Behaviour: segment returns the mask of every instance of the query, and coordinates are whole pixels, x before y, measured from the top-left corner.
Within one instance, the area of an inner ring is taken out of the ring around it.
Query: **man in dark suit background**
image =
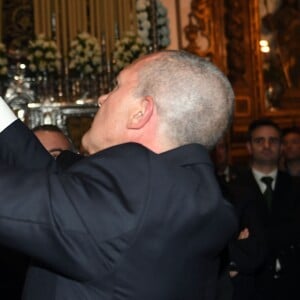
[[[256,208],[256,216],[262,225],[267,248],[267,253],[265,261],[260,269],[252,276],[247,278],[238,275],[235,280],[238,288],[241,293],[246,287],[252,286],[252,299],[276,300],[289,299],[299,299],[298,285],[299,279],[299,269],[297,248],[299,244],[299,228],[297,212],[297,203],[299,200],[299,189],[295,184],[289,174],[282,172],[278,170],[278,162],[281,151],[281,131],[277,124],[269,119],[260,119],[252,122],[249,126],[247,147],[248,151],[251,156],[251,168],[240,173],[234,182],[230,187],[230,193],[237,203],[241,199],[252,202]],[[249,291],[248,295],[240,296],[240,299],[249,299]]]
[[[233,108],[233,92],[228,80],[214,65],[199,57],[182,51],[163,51],[144,57],[122,71],[117,78],[117,85],[113,91],[99,98],[99,109],[89,130],[83,137],[83,145],[90,155],[62,169],[40,144],[30,131],[8,111],[4,103],[0,101],[0,157],[6,166],[0,167],[0,240],[4,245],[18,249],[31,257],[33,262],[29,269],[24,292],[24,299],[111,299],[150,300],[214,299],[219,265],[219,254],[237,228],[236,218],[231,206],[225,202],[218,187],[207,149],[211,148],[229,125]]]
[[[283,151],[281,161],[282,159],[282,169],[286,170],[290,175],[294,177],[294,179],[300,181],[300,127],[296,127],[292,126],[294,127],[285,128],[283,131]]]
[[[266,249],[262,229],[262,225],[260,221],[257,217],[256,208],[252,200],[244,197],[232,197],[231,192],[231,187],[239,176],[239,170],[243,167],[230,164],[229,147],[229,140],[225,135],[217,143],[212,152],[212,157],[215,167],[215,171],[223,194],[226,199],[233,204],[237,214],[239,223],[239,230],[236,235],[228,245],[222,256],[222,261],[224,266],[221,270],[219,281],[218,300],[247,300],[253,299],[254,284],[252,279],[254,275],[261,266],[265,257]]]

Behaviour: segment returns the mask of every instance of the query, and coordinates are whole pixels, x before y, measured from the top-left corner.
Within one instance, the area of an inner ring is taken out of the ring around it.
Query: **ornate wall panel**
[[[203,57],[206,57],[211,60],[223,70],[226,70],[225,48],[224,31],[224,11],[223,0],[191,0],[191,10],[189,14],[189,24],[184,28],[184,32],[189,45],[184,49]]]
[[[274,1],[260,0],[260,14],[261,28],[260,33],[262,38],[266,40],[269,46],[269,52],[262,54],[264,70],[264,79],[266,94],[266,100],[262,108],[267,115],[273,117],[283,124],[286,123],[286,119],[289,115],[290,122],[300,126],[300,119],[299,115],[300,107],[300,38],[300,1]]]
[[[260,111],[260,103],[262,96],[261,84],[262,84],[260,55],[258,44],[259,21],[257,0],[251,0],[247,1],[241,0],[191,0],[191,11],[189,15],[189,24],[185,29],[185,33],[190,43],[185,49],[201,56],[208,57],[222,69],[228,76],[234,88],[236,96],[235,117],[231,131],[230,136],[232,147],[232,155],[238,159],[245,156],[245,149],[244,145],[247,126],[250,120],[258,116]],[[199,35],[205,37],[205,43],[198,38]]]
[[[236,94],[235,118],[233,124],[231,134],[231,152],[233,160],[244,161],[247,155],[245,145],[246,137],[246,133],[249,122],[261,115],[261,103],[263,100],[263,94],[262,69],[261,56],[259,46],[259,34],[260,26],[259,22],[258,1],[256,0],[243,1],[239,0],[225,0],[225,23],[227,43],[227,58],[228,76],[232,83]]]
[[[1,19],[2,25],[3,42],[6,44],[7,48],[12,50],[25,48],[28,43],[28,40],[32,39],[34,32],[34,24],[32,0],[13,0],[15,1],[7,0],[2,0],[2,15],[3,19]]]

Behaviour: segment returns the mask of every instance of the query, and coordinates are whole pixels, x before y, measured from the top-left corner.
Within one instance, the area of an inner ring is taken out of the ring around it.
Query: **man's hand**
[[[249,229],[247,228],[245,228],[239,233],[238,240],[247,239],[249,236]],[[229,275],[231,279],[232,278],[238,275],[238,271],[229,271]]]

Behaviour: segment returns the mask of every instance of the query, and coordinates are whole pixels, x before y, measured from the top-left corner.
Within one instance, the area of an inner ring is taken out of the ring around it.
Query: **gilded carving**
[[[227,11],[225,21],[226,19],[226,25],[225,25],[227,41],[227,48],[228,70],[228,76],[233,83],[245,82],[246,64],[246,56],[244,34],[244,24],[245,20],[243,18],[244,15],[243,10],[243,1],[235,0],[227,0],[226,5]]]
[[[192,0],[191,5],[191,11],[189,14],[189,23],[184,29],[185,34],[188,44],[185,50],[196,54],[200,56],[207,57],[211,59],[213,54],[211,37],[212,33],[211,27],[212,19],[212,14],[211,7],[212,5],[211,0]]]
[[[4,33],[3,40],[7,46],[8,50],[24,49],[27,45],[29,40],[32,39],[33,33],[33,13],[32,0],[18,0],[12,1],[8,0],[4,0],[3,7],[3,15]]]

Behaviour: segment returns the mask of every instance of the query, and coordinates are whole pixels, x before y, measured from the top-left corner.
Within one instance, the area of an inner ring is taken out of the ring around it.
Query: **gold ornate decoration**
[[[232,0],[227,0],[226,26],[226,34],[228,41],[227,45],[228,61],[228,75],[232,82],[236,82],[240,81],[245,82],[246,62],[245,43],[244,36],[245,26],[244,13],[243,13],[245,5],[244,6],[244,1]]]
[[[186,50],[203,57],[206,57],[211,60],[224,71],[226,71],[225,37],[224,28],[224,5],[223,0],[191,0],[191,11],[188,16],[189,18],[189,24],[184,29],[184,33],[188,43],[185,49]]]
[[[3,15],[2,17],[3,11],[3,0],[0,0],[0,20],[4,20],[3,19]],[[2,21],[0,23],[0,43],[2,40],[3,33],[2,28]]]
[[[112,51],[116,36],[116,27],[118,27],[119,34],[122,36],[125,32],[135,26],[135,15],[134,11],[135,5],[135,0],[49,0],[33,0],[35,20],[35,34],[43,33],[48,37],[55,36],[58,46],[65,58],[67,55],[70,41],[74,39],[79,32],[88,32],[100,41],[105,37],[106,54]]]
[[[5,24],[5,28],[2,28],[3,33],[3,37],[2,41],[6,44],[7,49],[11,52],[14,52],[15,50],[22,49],[28,44],[28,40],[32,39],[33,33],[33,19],[32,0],[17,0],[13,1],[7,0],[0,0],[2,4],[2,16],[1,20],[2,24]]]
[[[191,11],[189,14],[189,23],[184,29],[185,34],[187,41],[188,39],[188,44],[185,50],[196,54],[200,56],[207,57],[211,57],[213,54],[212,50],[213,45],[211,43],[211,30],[212,20],[210,0],[192,0],[191,5]],[[203,39],[207,41],[207,48],[205,49],[201,46],[198,39],[200,35]]]

